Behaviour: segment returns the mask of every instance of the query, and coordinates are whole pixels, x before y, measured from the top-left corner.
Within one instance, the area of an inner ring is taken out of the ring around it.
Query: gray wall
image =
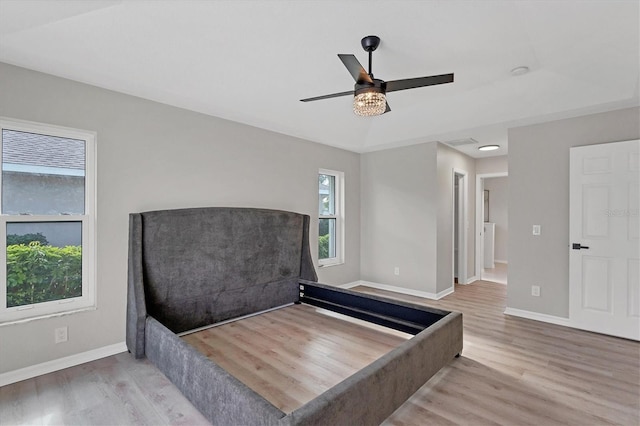
[[[615,111],[590,115],[516,128],[509,130],[509,228],[508,246],[509,254],[509,281],[507,307],[566,318],[569,314],[569,153],[570,147],[636,139],[640,138],[640,108],[628,108]],[[531,285],[541,285],[541,297],[531,297]],[[532,235],[532,224],[541,224],[541,236]]]
[[[472,158],[437,142],[433,142],[413,146],[362,154],[361,159],[362,216],[361,221],[361,276],[363,280],[436,294],[453,286],[453,167],[468,172],[468,231],[467,276],[473,276],[475,261],[474,219],[475,215],[475,164]],[[400,276],[393,275],[395,266],[400,267]]]
[[[436,293],[437,247],[437,190],[436,179],[437,143],[427,143],[406,147],[361,154],[361,279],[378,283],[397,286],[419,291]],[[400,267],[400,276],[394,275],[394,267]]]
[[[351,282],[360,279],[360,166],[358,154],[129,96],[0,63],[0,116],[96,131],[98,168],[97,183],[97,310],[0,327],[0,373],[5,372],[124,341],[126,294],[128,213],[148,210],[197,206],[246,206],[289,210],[312,215],[312,249],[317,256],[317,173],[319,168],[344,171],[346,183],[346,256],[344,265],[318,269],[320,281],[332,284]],[[54,345],[54,328],[68,325],[69,342]]]
[[[453,199],[454,189],[453,170],[455,169],[467,172],[468,191],[467,202],[467,277],[459,277],[459,281],[465,283],[467,278],[475,275],[475,175],[475,160],[460,152],[443,144],[438,144],[437,153],[437,221],[436,225],[437,231],[437,292],[441,292],[453,286],[454,281],[452,268],[453,262]]]
[[[489,191],[489,222],[495,223],[495,247],[494,256],[496,261],[508,262],[508,191],[509,181],[508,177],[497,177],[495,178],[487,178],[483,179],[484,183],[484,189]]]
[[[508,171],[509,161],[508,156],[504,155],[506,156],[489,157],[477,159],[475,162],[476,166],[476,174],[501,173],[507,173]]]

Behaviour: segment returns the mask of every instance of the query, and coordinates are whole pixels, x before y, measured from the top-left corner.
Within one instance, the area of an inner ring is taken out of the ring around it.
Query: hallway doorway
[[[468,192],[467,185],[467,172],[462,170],[453,169],[453,237],[453,271],[454,283],[467,284],[468,277],[467,270],[467,234],[468,230],[467,211],[467,206]]]
[[[477,175],[476,184],[476,229],[478,229],[476,244],[476,269],[481,280],[490,281],[506,285],[508,273],[508,253],[507,248],[508,226],[508,173],[481,174]]]

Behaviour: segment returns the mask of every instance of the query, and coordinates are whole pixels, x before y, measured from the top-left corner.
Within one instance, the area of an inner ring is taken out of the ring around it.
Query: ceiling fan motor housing
[[[356,96],[362,93],[373,92],[386,94],[386,82],[382,80],[378,79],[373,79],[373,84],[366,82],[359,82],[355,84],[354,91],[354,95]]]

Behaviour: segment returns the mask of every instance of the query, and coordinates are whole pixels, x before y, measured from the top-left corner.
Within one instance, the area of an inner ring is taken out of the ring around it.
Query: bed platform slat
[[[333,311],[414,335],[424,330],[444,317],[449,312],[429,309],[416,305],[402,304],[395,301],[382,300],[343,289],[321,285],[302,280],[300,280],[300,302],[305,303]]]
[[[330,302],[320,299],[306,296],[302,298],[300,302],[329,310],[383,326],[414,335],[421,331],[425,328],[419,324],[401,320],[393,317],[380,314]]]

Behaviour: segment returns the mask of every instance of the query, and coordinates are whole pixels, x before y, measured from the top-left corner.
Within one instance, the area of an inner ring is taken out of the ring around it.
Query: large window
[[[320,169],[318,179],[319,213],[319,232],[318,241],[319,265],[324,266],[343,263],[343,194],[344,176],[342,172]]]
[[[2,157],[0,179],[0,240],[5,242],[0,254],[0,323],[9,322],[87,308],[95,305],[94,230],[95,202],[95,133],[7,119],[0,119],[0,141]]]

